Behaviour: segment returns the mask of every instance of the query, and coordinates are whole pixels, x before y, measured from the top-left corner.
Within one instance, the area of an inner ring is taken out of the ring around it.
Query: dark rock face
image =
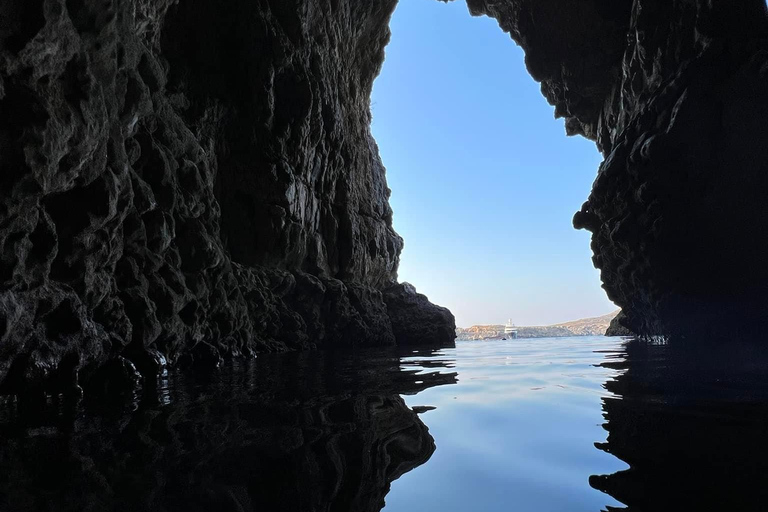
[[[221,356],[276,350],[345,345],[391,345],[410,329],[397,321],[421,322],[418,307],[394,319],[387,309],[399,307],[391,296],[385,301],[382,291],[394,283],[403,240],[393,231],[385,173],[370,131],[369,95],[389,37],[388,21],[397,1],[237,0],[222,5],[204,0],[139,0],[98,2],[89,0],[6,0],[0,7],[0,378],[6,391],[57,386],[76,388],[78,377],[122,356],[137,364],[158,354],[172,364],[184,358],[218,362]],[[443,311],[445,339],[428,341],[452,342],[452,316]],[[434,308],[423,300],[425,323],[435,324]]]
[[[452,341],[451,315],[404,289],[393,289],[402,239],[393,231],[384,170],[370,132],[369,96],[389,35],[387,24],[397,0],[233,0],[223,7],[205,0],[140,0],[98,2],[90,0],[5,0],[0,7],[0,374],[5,390],[61,385],[75,390],[79,373],[120,357],[139,361],[160,354],[172,364],[184,357],[218,361],[222,355],[340,345],[412,343],[420,339],[442,344]],[[683,334],[735,323],[748,332],[768,323],[768,265],[768,212],[764,198],[768,182],[766,71],[768,67],[765,1],[689,0],[588,0],[564,3],[556,0],[467,0],[472,13],[493,15],[525,50],[527,66],[570,133],[593,138],[605,155],[590,197],[573,222],[593,232],[594,260],[610,298],[625,310],[625,326],[640,334]]]
[[[625,316],[623,312],[619,312],[611,321],[605,333],[606,336],[634,336],[635,334],[629,329],[622,324],[625,322]]]
[[[768,212],[763,195],[768,188],[768,153],[761,141],[768,140],[764,117],[768,112],[766,34],[765,2],[741,2],[737,8],[721,2],[701,3],[696,10],[683,3],[666,7],[659,14],[677,16],[680,27],[666,35],[652,34],[646,14],[634,8],[631,29],[652,36],[636,43],[633,52],[624,56],[621,100],[604,110],[618,120],[612,134],[600,138],[608,156],[599,173],[589,200],[575,218],[576,225],[592,230],[596,264],[602,269],[608,295],[626,308],[625,325],[638,333],[690,335],[728,331],[732,325],[742,326],[736,332],[746,335],[762,330],[768,320],[768,273],[763,262],[768,250],[765,239],[755,235],[768,227]]]
[[[594,262],[601,270],[608,296],[625,310],[625,326],[641,334],[687,334],[716,331],[719,325],[743,324],[745,334],[768,322],[768,309],[764,299],[768,283],[768,274],[763,263],[768,251],[765,239],[755,234],[768,228],[768,213],[763,196],[768,187],[768,155],[762,142],[768,135],[764,121],[768,100],[765,94],[768,24],[763,0],[733,3],[724,1],[658,2],[638,0],[627,2],[580,2],[580,19],[595,28],[592,37],[605,38],[595,66],[585,66],[560,51],[556,66],[545,56],[557,43],[542,43],[543,51],[526,34],[541,29],[523,15],[512,28],[527,49],[532,73],[542,79],[544,94],[557,105],[556,112],[566,116],[569,130],[595,139],[605,156],[589,199],[574,219],[575,226],[593,231]],[[563,39],[576,44],[574,48],[592,48],[577,27],[563,30]],[[550,64],[552,70],[539,72],[540,59]],[[530,12],[546,8],[551,2],[540,2]],[[594,83],[579,78],[585,72],[592,76]],[[498,12],[508,20],[511,13]]]
[[[768,19],[764,0],[733,2],[725,0],[668,1],[642,0],[560,2],[552,0],[485,1],[467,0],[473,12],[493,15],[525,50],[527,66],[559,116],[565,117],[567,132],[593,138],[605,156],[589,199],[573,219],[575,227],[591,230],[595,265],[600,268],[607,295],[625,311],[625,325],[638,334],[689,335],[716,332],[723,326],[741,325],[740,334],[760,333],[768,323],[768,267],[764,264],[768,251],[768,211],[764,197],[768,187],[768,129],[764,121],[768,112]]]
[[[425,343],[431,346],[438,346],[445,345],[448,341],[452,344],[455,337],[456,328],[454,318],[448,309],[430,303],[426,296],[417,293],[414,287],[409,283],[393,284],[384,291],[384,297],[388,312],[392,320],[393,330],[398,345],[405,345]]]

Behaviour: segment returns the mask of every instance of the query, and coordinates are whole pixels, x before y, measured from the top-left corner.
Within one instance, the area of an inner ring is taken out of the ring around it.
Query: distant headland
[[[598,317],[581,319],[564,323],[545,326],[517,326],[517,338],[531,338],[604,335],[614,318],[619,314],[621,310],[617,310],[611,313]],[[504,337],[504,324],[496,325],[476,325],[466,328],[456,328],[457,341],[467,341],[489,339],[500,339]]]

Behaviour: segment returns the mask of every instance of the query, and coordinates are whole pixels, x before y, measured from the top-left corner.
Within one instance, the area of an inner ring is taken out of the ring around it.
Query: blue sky
[[[539,85],[526,73],[522,51],[492,19],[471,17],[463,0],[445,4],[434,0],[401,0],[391,24],[393,35],[382,72],[375,84],[372,100],[373,133],[379,145],[392,195],[395,229],[406,239],[399,274],[400,280],[411,282],[434,302],[451,308],[459,326],[486,323],[503,323],[509,318],[519,325],[548,324],[608,313],[616,308],[606,297],[590,258],[589,233],[572,229],[571,218],[587,197],[601,158],[593,143],[582,138],[566,138],[562,120],[554,120],[552,108],[540,94]]]

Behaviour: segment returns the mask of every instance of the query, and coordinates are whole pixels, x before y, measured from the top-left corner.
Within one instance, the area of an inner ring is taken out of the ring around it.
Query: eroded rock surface
[[[624,317],[623,312],[619,312],[611,321],[605,332],[605,336],[634,336],[635,334],[623,325]]]
[[[369,130],[371,85],[383,61],[395,0],[232,0],[224,4],[203,0],[6,0],[0,6],[0,379],[5,390],[77,386],[77,377],[121,356],[141,368],[157,366],[152,361],[207,360],[259,351],[362,344],[387,346],[422,334],[439,343],[452,341],[452,317],[414,294],[393,291],[402,239],[393,231],[385,173]],[[593,138],[605,156],[589,200],[574,218],[575,226],[593,231],[594,260],[610,298],[625,310],[625,326],[640,334],[712,333],[721,325],[741,325],[743,333],[762,332],[767,322],[768,265],[768,212],[764,198],[768,190],[766,6],[764,0],[579,0],[467,0],[471,13],[493,15],[524,49],[528,68],[570,133]]]
[[[393,230],[384,168],[370,133],[369,95],[389,37],[388,21],[397,1],[274,0],[213,2],[200,0],[6,0],[0,6],[0,376],[5,391],[77,387],[78,379],[110,361],[121,367],[134,363],[140,371],[183,360],[218,362],[222,356],[264,351],[347,345],[393,345],[408,328],[396,321],[420,322],[418,307],[394,319],[382,292],[395,283],[402,240]],[[440,343],[452,342],[452,317],[445,311],[440,318],[446,323]],[[432,305],[422,301],[425,318],[434,326]]]
[[[430,346],[438,346],[445,345],[448,339],[452,343],[456,336],[456,329],[454,317],[448,309],[430,303],[426,296],[417,292],[414,286],[409,283],[400,283],[388,287],[384,292],[384,298],[393,327],[393,331],[398,345],[407,345],[425,343]]]
[[[588,200],[574,218],[575,227],[591,230],[595,265],[601,269],[605,291],[624,310],[623,324],[636,333],[687,336],[724,332],[747,336],[763,332],[768,322],[768,267],[764,263],[768,254],[768,209],[765,198],[768,187],[768,87],[768,19],[765,0],[733,2],[726,0],[585,0],[571,3],[554,0],[467,0],[473,12],[493,15],[525,50],[527,67],[558,115],[565,118],[567,131],[594,139],[605,157]]]

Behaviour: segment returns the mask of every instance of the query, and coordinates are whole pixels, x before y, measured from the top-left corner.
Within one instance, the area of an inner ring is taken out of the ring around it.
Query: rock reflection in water
[[[431,386],[456,383],[456,374],[447,370],[453,363],[445,360],[439,368],[419,372],[418,356],[402,366],[397,354],[367,351],[358,355],[304,354],[262,357],[244,367],[233,366],[196,381],[172,374],[167,388],[146,393],[136,411],[94,411],[87,407],[68,414],[52,405],[37,415],[16,413],[17,409],[7,404],[0,415],[0,510],[27,511],[208,511],[379,511],[392,481],[428,460],[436,448],[426,426],[398,395],[416,393]]]
[[[699,343],[692,347],[678,344],[662,345],[633,342],[626,346],[626,360],[604,364],[627,370],[605,386],[616,396],[602,399],[609,435],[606,443],[596,446],[628,463],[631,468],[608,476],[592,476],[589,483],[595,488],[606,492],[627,505],[631,512],[694,511],[768,511],[768,366],[768,353],[764,348],[738,343],[714,345]]]

